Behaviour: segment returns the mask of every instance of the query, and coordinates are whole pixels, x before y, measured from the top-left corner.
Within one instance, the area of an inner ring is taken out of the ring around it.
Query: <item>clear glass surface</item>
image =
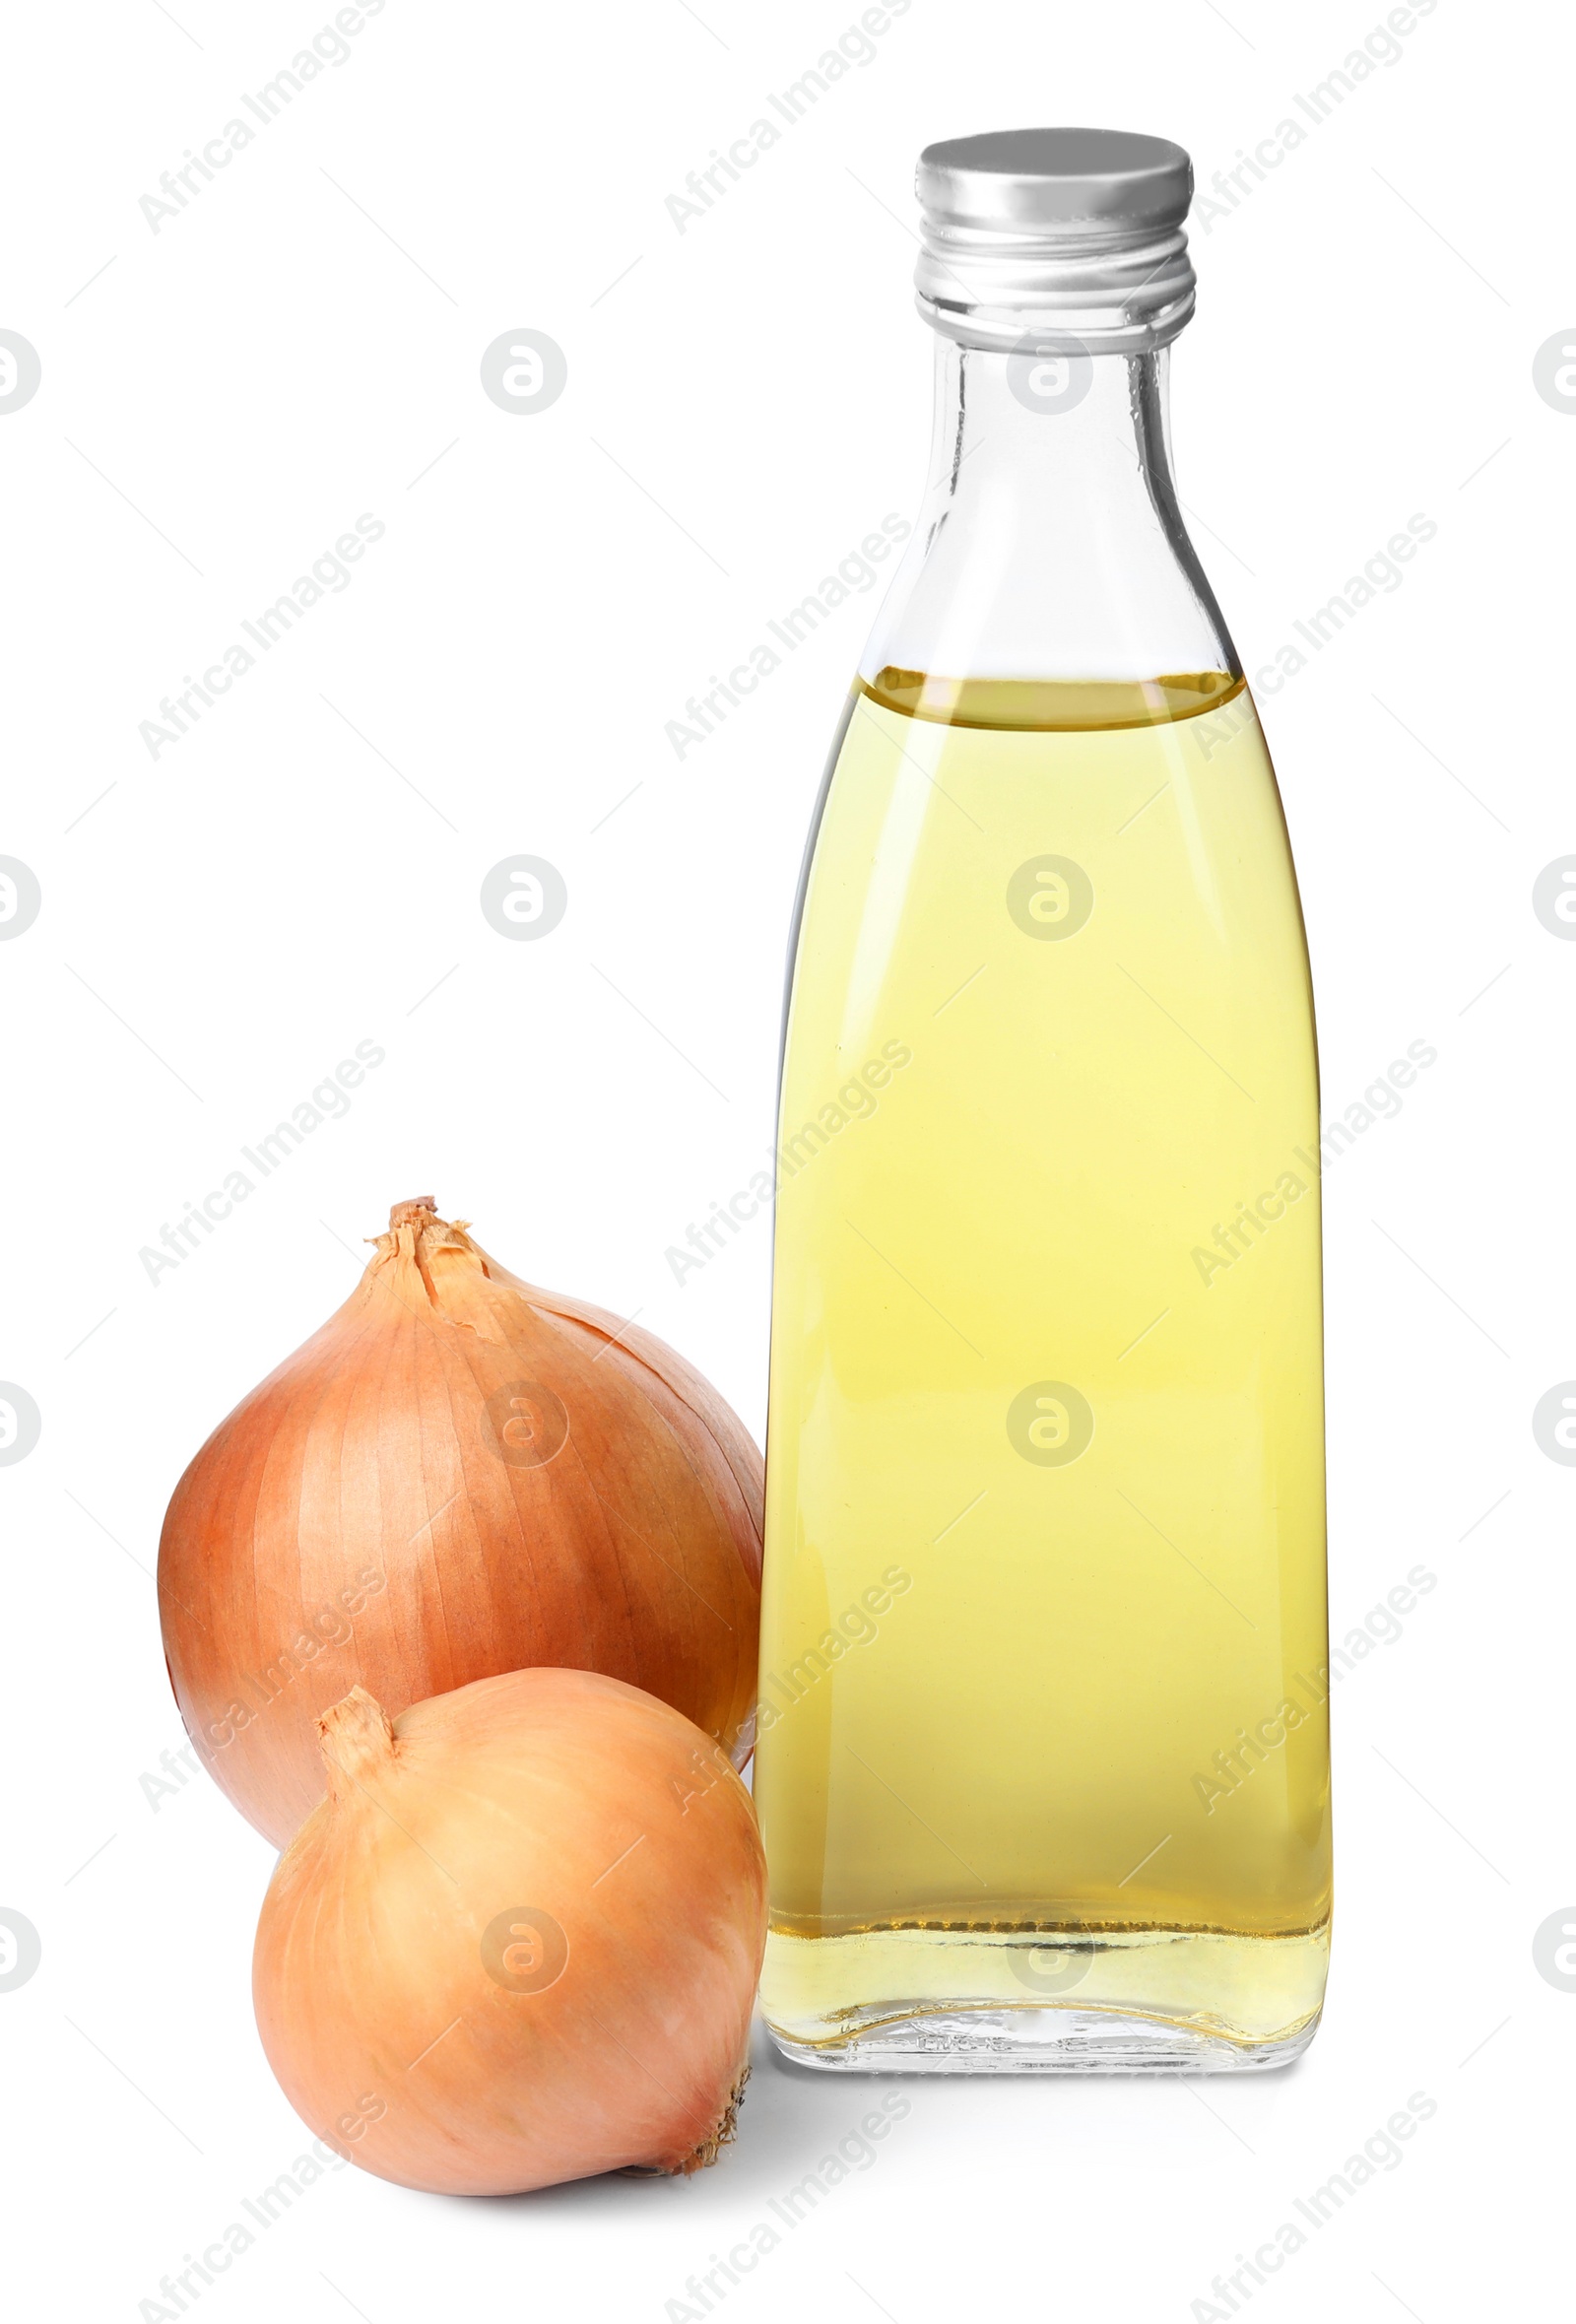
[[[921,528],[878,626],[832,757],[801,897],[783,1065],[757,1792],[773,1886],[763,2009],[783,2049],[823,2066],[952,2072],[1221,2070],[1284,2063],[1310,2039],[1323,1996],[1329,1920],[1317,1071],[1301,918],[1274,775],[1238,665],[1183,531],[1165,453],[1163,358],[1096,358],[1075,403],[1048,413],[1022,401],[1006,359],[943,345],[935,466]]]

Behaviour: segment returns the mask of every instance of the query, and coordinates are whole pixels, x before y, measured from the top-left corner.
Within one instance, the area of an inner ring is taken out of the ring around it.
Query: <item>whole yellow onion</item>
[[[361,1683],[396,1714],[412,1703],[491,1675],[538,1664],[601,1671],[661,1696],[745,1760],[752,1741],[758,1619],[762,1479],[759,1451],[722,1398],[662,1341],[590,1305],[523,1284],[424,1198],[397,1206],[359,1286],[344,1306],[230,1414],[192,1460],[169,1503],[159,1554],[161,1612],[169,1674],[186,1727],[211,1772],[250,1821],[282,1848],[324,1791],[316,1717]]]
[[[616,1679],[540,1667],[482,1681],[410,1709],[392,1725],[372,1697],[358,1689],[319,1722],[330,1790],[277,1865],[261,1913],[254,1958],[254,2001],[264,2048],[287,2096],[321,2140],[379,2177],[433,2192],[501,2195],[629,2165],[686,2174],[712,2160],[732,2130],[748,2068],[749,2025],[765,1933],[765,1871],[753,1806],[725,1752],[671,1707]]]

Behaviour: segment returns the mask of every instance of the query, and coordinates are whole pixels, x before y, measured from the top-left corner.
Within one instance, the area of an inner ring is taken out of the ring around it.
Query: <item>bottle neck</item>
[[[1140,354],[1006,354],[937,339],[936,415],[931,470],[920,521],[866,649],[860,675],[873,686],[884,672],[923,673],[942,683],[990,678],[1142,685],[1171,675],[1242,674],[1233,647],[1185,529],[1170,471],[1166,393],[1168,350]]]

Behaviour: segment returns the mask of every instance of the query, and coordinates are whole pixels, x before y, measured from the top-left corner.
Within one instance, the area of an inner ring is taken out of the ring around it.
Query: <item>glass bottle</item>
[[[1028,130],[947,142],[921,156],[918,305],[938,334],[935,454],[921,520],[880,618],[837,735],[807,859],[792,951],[780,1115],[757,1796],[772,1878],[763,2010],[782,2049],[817,2066],[934,2071],[1223,2069],[1282,2064],[1310,2040],[1323,2000],[1330,1909],[1318,1093],[1312,1003],[1299,902],[1276,782],[1241,668],[1179,514],[1166,438],[1166,348],[1192,312],[1188,156],[1165,140],[1090,130]]]

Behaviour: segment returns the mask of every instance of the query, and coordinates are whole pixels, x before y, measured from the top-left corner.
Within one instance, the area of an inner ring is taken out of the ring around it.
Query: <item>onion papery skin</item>
[[[762,1472],[758,1449],[721,1397],[663,1342],[592,1306],[523,1284],[425,1201],[398,1205],[352,1298],[223,1422],[182,1476],[166,1513],[159,1560],[161,1611],[169,1675],[187,1731],[221,1787],[277,1848],[287,1844],[325,1790],[316,1718],[361,1684],[394,1716],[413,1703],[501,1672],[539,1665],[595,1670],[654,1693],[714,1737],[743,1764],[753,1737],[759,1596]]]
[[[625,2166],[686,2173],[711,2160],[731,2134],[747,2069],[751,2015],[765,1934],[765,1868],[752,1802],[725,1753],[670,1707],[614,1679],[537,1668],[487,1680],[414,1707],[392,1724],[361,1690],[324,1719],[332,1787],[277,1866],[261,1913],[254,1956],[253,1994],[262,2045],[288,2098],[320,2139],[368,2171],[403,2185],[447,2194],[510,2194]]]

